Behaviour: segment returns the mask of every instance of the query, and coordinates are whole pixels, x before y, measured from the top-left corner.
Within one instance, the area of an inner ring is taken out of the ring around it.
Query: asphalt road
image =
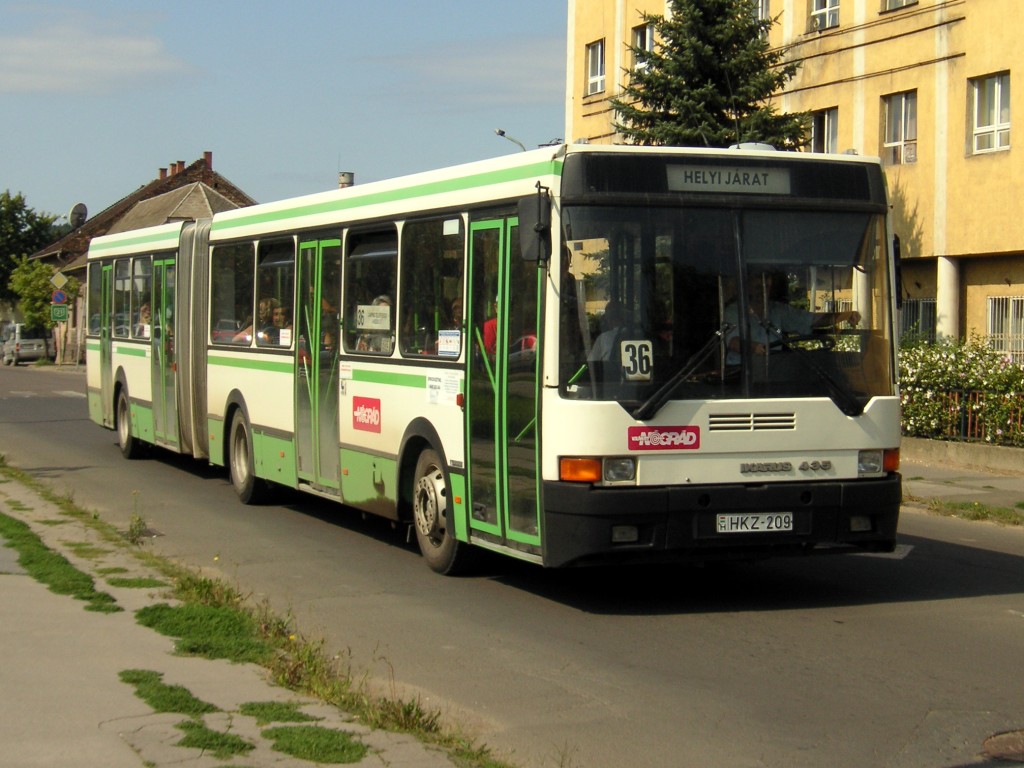
[[[506,560],[491,560],[471,578],[443,578],[430,573],[411,544],[385,522],[307,497],[283,492],[273,506],[243,507],[220,471],[165,453],[131,464],[122,460],[113,435],[88,421],[82,373],[0,369],[0,450],[10,462],[74,494],[75,501],[122,528],[136,512],[159,534],[150,544],[157,552],[221,575],[282,611],[291,611],[306,631],[319,634],[376,685],[420,698],[519,765],[607,768],[623,766],[954,766],[983,764],[979,754],[986,736],[1024,727],[1024,532],[904,511],[897,554],[819,558],[704,569],[668,567],[551,572]]]

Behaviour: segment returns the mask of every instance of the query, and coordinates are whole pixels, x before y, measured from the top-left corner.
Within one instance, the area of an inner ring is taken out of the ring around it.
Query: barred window
[[[988,297],[988,324],[989,344],[992,349],[1005,354],[1018,363],[1024,363],[1024,297]]]

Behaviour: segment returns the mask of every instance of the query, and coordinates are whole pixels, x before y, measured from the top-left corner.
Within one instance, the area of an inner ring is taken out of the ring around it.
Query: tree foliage
[[[653,50],[631,47],[637,65],[629,75],[623,98],[611,100],[617,114],[616,129],[634,144],[721,147],[742,142],[767,142],[780,149],[795,149],[806,145],[809,121],[808,113],[777,114],[771,100],[796,74],[798,64],[784,61],[785,51],[770,49],[767,34],[777,20],[757,18],[757,0],[670,0],[670,16],[643,14],[644,23],[654,25],[655,39]]]
[[[18,262],[11,275],[9,282],[13,292],[19,297],[21,312],[27,325],[39,328],[52,328],[53,323],[50,319],[50,306],[54,287],[50,280],[56,271],[52,266],[37,260],[30,260],[23,256]],[[80,282],[72,276],[62,290],[68,295],[68,303],[73,306],[80,289]]]
[[[21,259],[34,253],[55,239],[54,221],[56,217],[46,214],[38,214],[27,206],[22,193],[12,195],[8,189],[0,194],[0,301],[15,302],[19,297],[10,284],[10,278]]]

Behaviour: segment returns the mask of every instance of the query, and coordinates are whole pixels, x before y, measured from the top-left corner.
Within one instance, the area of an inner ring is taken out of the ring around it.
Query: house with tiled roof
[[[158,176],[90,218],[53,243],[29,257],[52,264],[57,270],[84,283],[86,262],[89,244],[93,237],[176,221],[188,221],[211,217],[214,213],[255,204],[255,200],[231,182],[213,170],[213,152],[206,151],[204,156],[187,166],[180,160],[158,169]],[[64,359],[78,359],[79,333],[77,320],[84,316],[83,295],[61,331],[67,333]]]

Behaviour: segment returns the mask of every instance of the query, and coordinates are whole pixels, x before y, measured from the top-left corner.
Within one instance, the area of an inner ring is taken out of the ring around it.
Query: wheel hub
[[[443,477],[442,473],[436,469],[420,478],[416,488],[414,507],[414,518],[417,529],[422,536],[434,539],[443,527],[442,521],[445,514]]]

